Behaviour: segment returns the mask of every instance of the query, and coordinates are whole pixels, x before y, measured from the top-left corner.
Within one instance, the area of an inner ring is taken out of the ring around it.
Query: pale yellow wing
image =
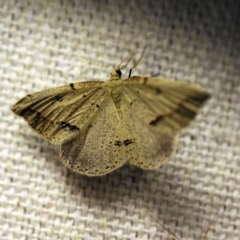
[[[209,93],[197,85],[185,82],[151,78],[133,77],[123,81],[124,86],[123,89],[122,103],[125,120],[128,121],[129,129],[131,129],[131,133],[135,150],[131,152],[133,154],[128,156],[128,158],[131,163],[139,166],[145,169],[150,169],[157,168],[168,160],[174,151],[178,135],[195,117],[198,111],[210,96]]]
[[[105,82],[94,81],[89,82],[82,82],[49,89],[29,95],[28,95],[19,101],[12,107],[12,111],[26,120],[31,128],[44,138],[54,144],[61,144],[63,141],[74,133],[79,131],[83,125],[91,119],[93,115],[97,113],[101,104],[105,97],[106,93],[104,86]]]
[[[126,149],[128,141],[123,142],[123,139],[128,140],[125,136],[130,134],[126,128],[125,122],[120,121],[121,116],[118,113],[110,93],[108,93],[102,103],[102,107],[100,107],[98,113],[77,133],[70,138],[65,140],[62,145],[60,154],[65,165],[76,172],[90,176],[98,176],[106,174],[120,167],[126,162],[127,158],[128,149]]]
[[[101,82],[82,82],[46,90],[26,96],[14,105],[12,109],[17,115],[22,116],[35,131],[44,138],[49,141],[56,144],[62,144],[60,153],[63,163],[72,170],[86,175],[93,176],[104,175],[123,165],[127,159],[126,150],[120,147],[126,133],[125,127],[122,121],[119,121],[120,117],[113,102],[110,90]]]
[[[189,125],[189,124],[195,117],[201,107],[202,107],[206,100],[210,98],[210,94],[205,90],[196,84],[185,82],[154,78],[133,77],[123,81],[124,85],[124,90],[129,106],[136,115],[140,116],[147,125],[152,126],[163,126],[172,132],[179,132],[183,128]]]

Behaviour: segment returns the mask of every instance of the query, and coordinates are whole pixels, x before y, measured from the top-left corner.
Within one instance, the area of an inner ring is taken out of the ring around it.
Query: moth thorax
[[[109,81],[110,79],[110,81],[114,80],[118,80],[122,78],[121,77],[122,74],[120,70],[116,70],[116,69],[112,71],[110,77]]]
[[[118,88],[114,87],[116,88],[111,88],[111,96],[116,107],[117,108],[121,107],[120,106],[120,104],[122,96],[122,87],[116,87]]]

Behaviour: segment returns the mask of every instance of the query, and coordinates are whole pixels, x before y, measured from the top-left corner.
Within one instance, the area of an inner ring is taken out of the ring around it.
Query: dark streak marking
[[[126,139],[128,140],[124,140],[123,142],[125,146],[129,146],[128,145],[133,143],[134,142],[130,139]]]
[[[148,124],[151,125],[155,126],[160,122],[163,120],[164,116],[160,116],[162,115],[158,116]]]
[[[179,104],[177,109],[169,114],[162,116],[160,115],[158,116],[148,124],[154,126],[155,126],[165,118],[163,117],[169,117],[175,113],[177,113],[185,117],[186,117],[191,120],[192,119],[194,118],[197,113],[197,112],[191,110],[181,104]]]
[[[200,94],[197,96],[190,97],[187,101],[186,99],[186,102],[192,103],[198,107],[202,106],[203,103],[211,97],[210,94],[206,93],[202,93],[204,94]]]
[[[180,104],[179,105],[175,112],[180,114],[190,119],[194,118],[197,113],[197,112],[191,110],[184,106],[185,105]]]
[[[63,121],[62,120],[59,124],[59,127],[62,129],[70,130],[71,131],[76,131],[80,129],[76,126],[75,126]]]
[[[97,103],[96,106],[97,108],[101,108],[100,107]]]
[[[114,145],[117,146],[121,146],[122,144],[122,142],[120,141],[115,141]]]
[[[194,111],[190,109],[183,105],[185,101],[186,102],[187,102],[194,106],[198,107],[199,108],[203,105],[205,101],[209,99],[211,97],[210,94],[206,93],[201,93],[200,95],[194,96],[189,97],[180,103],[176,109],[170,113],[163,116],[158,116],[148,124],[151,125],[155,126],[160,122],[162,121],[164,117],[169,117],[174,114],[176,113],[181,115],[189,119],[190,120],[194,119],[198,111]]]
[[[31,127],[36,128],[43,119],[42,115],[38,112],[33,118],[31,121],[31,125],[30,123]]]
[[[33,109],[29,108],[22,110],[19,115],[23,117],[28,121],[29,126],[30,126],[38,132],[39,132],[39,129],[37,129],[37,126],[41,125],[42,127],[46,122],[50,122],[50,120],[49,120],[45,117],[39,112]]]
[[[72,90],[76,90],[76,89],[73,83],[71,83],[69,84]]]
[[[21,116],[25,118],[26,119],[27,119],[32,115],[35,113],[36,113],[36,111],[32,109],[26,108],[24,109],[23,109],[19,112],[19,116]]]
[[[63,97],[59,95],[56,95],[54,98],[55,100],[61,102],[63,99]]]

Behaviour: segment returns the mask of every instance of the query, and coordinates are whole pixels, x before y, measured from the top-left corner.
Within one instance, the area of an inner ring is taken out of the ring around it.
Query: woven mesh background
[[[121,239],[176,239],[159,224],[163,224],[181,239],[202,239],[214,215],[215,219],[207,235],[208,239],[240,239],[240,107],[240,1],[200,1],[194,0],[176,1],[107,1],[85,0],[81,1],[13,0],[0,0],[0,78],[1,84],[0,107],[0,130],[0,239]],[[13,114],[10,109],[12,104],[27,94],[44,89],[87,79],[108,79],[108,72],[83,60],[82,55],[111,68],[119,63],[129,52],[140,38],[150,31],[156,33],[146,38],[147,50],[143,59],[132,74],[148,76],[158,73],[163,76],[197,82],[211,92],[213,96],[201,112],[192,126],[185,131],[180,140],[178,151],[169,163],[154,171],[143,171],[136,167],[127,165],[104,177],[90,178],[76,174],[65,168],[59,159],[59,147],[51,145],[34,134],[24,121]]]

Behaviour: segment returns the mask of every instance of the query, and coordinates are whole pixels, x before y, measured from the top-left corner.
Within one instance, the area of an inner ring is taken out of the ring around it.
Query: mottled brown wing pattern
[[[105,88],[103,88],[104,82],[90,81],[92,82],[83,82],[67,85],[60,87],[49,89],[29,95],[28,95],[16,103],[12,108],[13,112],[22,117],[28,122],[29,126],[45,139],[55,144],[60,144],[73,133],[78,132],[81,127],[96,113],[105,97]]]

